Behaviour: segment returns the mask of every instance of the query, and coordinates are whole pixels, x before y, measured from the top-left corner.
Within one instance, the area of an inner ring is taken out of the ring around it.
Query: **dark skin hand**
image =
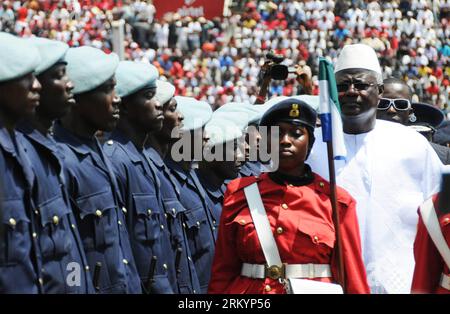
[[[93,137],[97,130],[109,132],[115,128],[120,117],[119,110],[120,97],[117,96],[114,88],[116,84],[116,78],[112,77],[95,89],[81,94],[75,95],[76,102],[73,107],[70,113],[61,120],[63,126],[77,135],[83,137],[88,138]]]
[[[346,91],[339,92],[339,100],[340,101],[344,132],[348,134],[357,134],[366,133],[370,131],[375,127],[378,101],[383,95],[383,85],[377,85],[376,75],[373,71],[362,69],[347,69],[337,72],[335,75],[337,85],[345,83],[352,83]],[[370,84],[366,90],[358,90],[354,87],[354,83],[361,83]]]
[[[156,92],[156,88],[144,88],[122,99],[120,106],[120,119],[118,125],[118,129],[125,133],[138,148],[142,149],[149,133],[159,131],[163,124],[164,117],[162,107],[155,97]]]
[[[76,103],[72,93],[74,86],[66,74],[66,65],[63,63],[57,63],[37,77],[42,87],[40,94],[40,104],[36,110],[36,115],[29,117],[30,122],[32,123],[34,127],[44,134],[48,133],[53,121],[61,118],[70,112],[71,107]]]
[[[278,153],[279,159],[279,166],[277,172],[286,175],[300,177],[304,175],[304,163],[308,154],[309,138],[309,134],[305,127],[285,122],[281,122],[274,125],[279,127],[279,132],[278,151],[273,153]],[[269,137],[268,147],[271,147],[271,137]]]
[[[411,109],[403,111],[398,111],[391,105],[388,110],[378,110],[377,114],[377,118],[380,119],[400,123],[406,126],[409,122],[409,116],[413,110]],[[394,83],[384,83],[384,90],[383,97],[391,99],[399,99],[397,98],[407,99],[411,101],[411,94],[409,89],[406,84]]]
[[[25,117],[35,114],[36,109],[39,105],[40,99],[39,93],[41,89],[41,85],[32,72],[10,81],[0,82],[0,118],[2,122],[9,131],[13,130],[17,122]]]

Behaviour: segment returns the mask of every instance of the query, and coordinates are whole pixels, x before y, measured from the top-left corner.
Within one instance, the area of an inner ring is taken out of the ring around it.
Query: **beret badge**
[[[289,113],[289,116],[293,118],[298,118],[300,116],[300,112],[298,108],[298,104],[292,104],[292,107]]]

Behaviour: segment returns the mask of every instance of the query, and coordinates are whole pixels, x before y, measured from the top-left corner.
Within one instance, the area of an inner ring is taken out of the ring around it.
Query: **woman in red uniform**
[[[314,128],[317,116],[315,111],[303,101],[291,98],[282,101],[270,108],[261,119],[260,126],[279,126],[279,167],[275,172],[265,173],[261,175],[236,179],[229,184],[225,196],[208,293],[246,293],[251,294],[286,293],[284,285],[279,280],[270,278],[267,272],[248,271],[248,263],[254,269],[263,267],[266,262],[244,193],[244,188],[257,182],[262,199],[282,262],[288,264],[303,264],[304,274],[300,277],[323,282],[334,283],[338,272],[337,259],[334,253],[335,239],[335,231],[332,219],[329,184],[312,170],[305,162],[314,141]],[[343,189],[337,188],[343,258],[345,270],[346,293],[369,293],[365,270],[361,255],[361,248],[359,232],[355,209],[355,200]]]
[[[430,236],[424,223],[419,210],[419,220],[417,233],[414,245],[415,267],[411,292],[416,293],[450,294],[450,271],[444,260]],[[447,245],[450,246],[450,213],[436,210],[436,213],[441,231]],[[438,195],[434,195],[432,199],[434,207],[432,210],[438,206]]]

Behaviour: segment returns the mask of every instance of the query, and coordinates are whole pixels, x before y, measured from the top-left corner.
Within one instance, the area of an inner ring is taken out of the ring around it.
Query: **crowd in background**
[[[343,44],[362,42],[373,47],[378,53],[385,77],[393,76],[405,79],[414,92],[414,100],[429,103],[441,109],[450,117],[450,0],[373,1],[353,0],[314,0],[234,1],[230,16],[211,20],[200,18],[182,17],[177,14],[166,15],[164,19],[159,21],[154,18],[155,8],[151,1],[109,0],[38,0],[26,1],[0,0],[0,30],[12,32],[26,37],[34,35],[65,41],[71,46],[90,45],[108,51],[112,50],[111,21],[119,19],[125,19],[125,58],[149,62],[157,66],[161,75],[174,83],[178,95],[194,96],[199,99],[206,100],[215,107],[231,101],[243,101],[254,102],[258,92],[258,74],[269,49],[284,56],[286,65],[309,65],[314,83],[313,93],[318,94],[317,76],[319,56],[325,56],[334,61]],[[269,91],[270,95],[296,95],[304,91],[294,78],[283,81],[273,81]]]

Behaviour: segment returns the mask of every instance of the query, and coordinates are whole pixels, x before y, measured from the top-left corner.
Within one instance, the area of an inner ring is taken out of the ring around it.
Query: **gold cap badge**
[[[293,118],[295,118],[299,117],[300,113],[299,109],[298,108],[298,104],[292,104],[292,108],[289,113],[289,116]]]

